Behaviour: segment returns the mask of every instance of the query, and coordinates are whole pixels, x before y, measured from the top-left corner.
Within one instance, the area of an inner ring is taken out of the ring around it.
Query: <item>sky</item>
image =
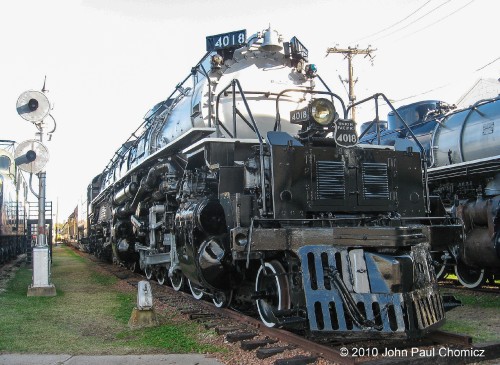
[[[92,178],[100,173],[117,149],[141,123],[144,115],[153,105],[167,97],[205,53],[205,36],[243,29],[250,35],[271,25],[287,39],[296,36],[309,50],[309,61],[317,65],[319,73],[332,90],[347,100],[346,85],[339,80],[347,78],[347,62],[341,54],[325,54],[328,47],[354,47],[375,49],[373,61],[360,55],[354,58],[355,90],[358,101],[381,91],[398,106],[421,100],[437,99],[455,103],[479,78],[500,78],[500,47],[497,39],[500,2],[496,0],[256,0],[250,1],[194,0],[18,0],[1,2],[0,10],[0,138],[20,141],[35,138],[36,127],[16,114],[16,100],[25,90],[41,90],[45,75],[47,94],[57,126],[50,140],[43,136],[51,157],[47,165],[47,199],[52,201],[57,220],[62,223],[74,209]],[[372,105],[357,110],[357,122],[374,119]],[[54,129],[51,120],[47,117],[46,130]]]

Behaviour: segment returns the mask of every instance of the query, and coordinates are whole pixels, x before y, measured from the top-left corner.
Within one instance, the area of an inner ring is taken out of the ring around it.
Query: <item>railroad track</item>
[[[500,342],[484,345],[472,345],[472,337],[440,331],[434,332],[419,340],[381,341],[371,341],[355,342],[345,339],[323,343],[319,343],[300,335],[280,329],[266,327],[257,319],[235,310],[215,307],[211,302],[196,300],[190,294],[175,291],[170,287],[150,281],[155,299],[176,310],[187,319],[201,323],[208,329],[213,329],[218,335],[223,336],[226,342],[237,344],[245,351],[253,351],[256,359],[267,359],[279,354],[281,358],[274,361],[274,365],[296,365],[313,363],[351,365],[357,364],[370,365],[399,364],[461,364],[476,363],[500,358]],[[141,275],[130,271],[123,267],[104,263],[92,256],[76,251],[94,261],[121,280],[126,280],[128,284],[136,287],[139,281],[146,279]]]
[[[0,265],[0,294],[4,291],[7,283],[15,274],[15,273],[26,259],[26,254],[20,254],[15,258],[7,262]]]
[[[460,285],[458,281],[450,280],[445,280],[439,282],[440,289],[450,289],[455,290],[462,291],[466,293],[477,292],[481,293],[500,294],[500,285],[484,285],[480,287],[472,289],[467,288]]]

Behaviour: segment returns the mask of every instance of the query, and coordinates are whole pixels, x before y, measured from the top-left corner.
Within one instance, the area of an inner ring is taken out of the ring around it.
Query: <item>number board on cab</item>
[[[206,37],[206,47],[208,52],[222,49],[235,48],[240,47],[245,44],[246,40],[246,30],[241,30],[237,31],[209,36]]]
[[[300,124],[300,123],[308,121],[310,118],[309,111],[308,107],[306,107],[301,109],[292,111],[290,113],[290,122],[294,124]]]

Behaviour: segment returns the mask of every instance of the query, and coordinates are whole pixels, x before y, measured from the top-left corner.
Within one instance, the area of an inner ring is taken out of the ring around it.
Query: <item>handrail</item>
[[[255,121],[240,83],[238,79],[233,79],[230,84],[221,90],[217,96],[216,101],[216,123],[217,135],[220,136],[220,131],[219,126],[223,128],[230,136],[235,138],[237,137],[236,122],[236,115],[242,116],[242,115],[236,106],[236,91],[238,91],[250,119],[252,128],[255,134],[257,135],[259,143],[259,155],[261,182],[263,213],[267,214],[266,194],[264,160],[264,144],[265,142],[261,134]],[[233,105],[232,107],[233,111],[233,134],[230,134],[229,132],[222,123],[219,118],[219,105],[221,96],[227,94],[228,88],[231,88]],[[242,119],[248,124],[248,122],[243,117]]]
[[[378,111],[378,98],[381,97],[384,99],[387,104],[396,115],[403,124],[406,129],[410,135],[417,145],[421,152],[421,163],[423,172],[425,195],[426,207],[426,212],[430,214],[430,203],[428,182],[427,161],[427,156],[424,148],[404,119],[402,117],[389,100],[383,93],[377,93],[360,101],[359,101],[348,106],[347,113],[355,106],[359,105],[373,99],[375,100],[376,110],[376,115],[375,119],[371,122],[368,128],[361,134],[359,138],[363,137],[365,133],[369,130],[373,123],[377,122],[377,127],[379,119]],[[378,144],[380,144],[380,129],[378,126],[377,130],[377,134]]]
[[[239,111],[235,103],[236,86],[238,86],[238,91],[243,101],[247,112],[251,120],[252,124],[247,125],[256,133],[260,143],[264,141],[256,124],[252,114],[249,107],[245,94],[247,94],[250,92],[244,92],[241,87],[239,80],[233,79],[230,84],[229,84],[217,94],[216,101],[216,129],[220,126],[227,132],[229,132],[224,126],[219,117],[219,110],[220,100],[223,94],[226,96],[231,93],[233,101],[233,133],[230,133],[231,138],[237,138],[236,125],[236,120],[235,122],[236,115],[238,115],[247,123],[248,123]],[[257,92],[253,91],[252,94],[268,94],[265,92]],[[232,88],[231,92],[227,92],[229,88]]]
[[[207,81],[208,85],[208,101],[209,99],[208,108],[208,127],[211,127],[212,117],[212,91],[210,78],[207,71],[206,70],[202,63],[199,64],[200,67],[199,70],[201,70]]]
[[[341,217],[329,218],[325,217],[319,218],[251,218],[255,222],[261,222],[259,221],[268,222],[307,222],[307,223],[320,221],[331,222],[350,221],[354,220],[361,221],[371,221],[379,219],[380,217],[353,216],[351,217]],[[393,220],[408,221],[426,220],[429,221],[441,221],[445,220],[451,222],[459,222],[460,218],[456,217],[446,216],[442,217],[424,216],[415,216],[405,217],[399,216]]]
[[[265,179],[264,149],[264,141],[256,124],[243,91],[239,80],[235,79],[232,81],[233,97],[233,110],[237,110],[235,103],[235,87],[236,85],[244,103],[246,109],[252,123],[254,127],[254,130],[259,140],[259,155],[261,178],[261,185],[263,210],[263,214],[267,214],[266,194]],[[233,123],[235,129],[236,127],[236,120]],[[235,136],[236,134],[236,129],[235,130]]]
[[[387,97],[382,93],[377,93],[373,95],[362,100],[352,104],[347,107],[347,113],[354,107],[372,99],[374,99],[376,104],[376,119],[370,123],[370,126],[379,119],[378,112],[378,98],[381,97],[384,99],[387,104],[396,115],[403,124],[408,131],[412,138],[414,140],[421,151],[425,159],[426,157],[424,148],[418,140],[411,129],[399,113],[394,107]],[[360,136],[359,139],[366,133],[366,129]]]

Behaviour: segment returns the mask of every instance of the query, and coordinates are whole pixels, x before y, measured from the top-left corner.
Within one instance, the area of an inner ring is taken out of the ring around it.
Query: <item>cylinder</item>
[[[497,247],[495,247],[495,243],[496,236],[492,237],[489,233],[487,228],[483,227],[478,227],[467,234],[466,240],[461,248],[461,252],[460,252],[462,261],[467,265],[473,267],[488,268],[495,269],[500,267],[500,258],[497,253]]]
[[[206,235],[217,235],[223,233],[227,230],[224,209],[218,201],[207,199],[199,202],[190,202],[178,210],[175,218],[177,226],[182,226],[186,224],[191,224]]]
[[[203,242],[200,246],[198,254],[198,264],[200,272],[205,282],[211,286],[220,290],[228,290],[230,287],[230,280],[227,279],[229,275],[229,271],[225,268],[223,263],[226,252],[223,244],[215,238],[210,238]]]
[[[463,220],[466,231],[466,240],[460,248],[460,255],[463,262],[468,266],[492,269],[497,269],[500,265],[500,257],[498,254],[498,238],[500,234],[498,226],[494,223],[498,220],[500,205],[500,196],[486,199],[479,197],[475,200],[471,200],[460,205],[457,209],[457,216]]]
[[[135,195],[137,191],[138,187],[137,183],[133,182],[131,182],[131,183],[120,190],[116,193],[115,194],[113,198],[113,203],[117,205],[119,205],[128,200],[133,198]]]

